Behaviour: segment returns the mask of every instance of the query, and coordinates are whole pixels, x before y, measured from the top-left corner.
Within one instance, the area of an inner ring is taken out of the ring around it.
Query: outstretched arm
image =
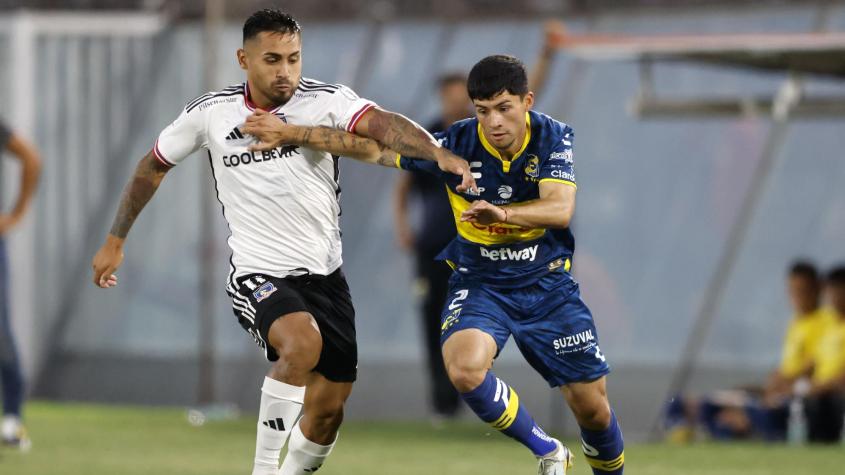
[[[467,162],[440,145],[425,129],[403,116],[399,114],[373,107],[363,114],[356,124],[354,133],[374,139],[389,149],[397,152],[403,156],[418,158],[437,162],[441,170],[463,177],[462,182],[457,188],[460,193],[478,189]]]
[[[152,151],[139,161],[133,177],[124,189],[118,210],[111,229],[104,244],[93,258],[92,266],[94,271],[93,282],[100,287],[107,288],[116,285],[117,279],[113,274],[121,264],[123,259],[123,243],[137,217],[156,191],[165,175],[170,169],[158,160]]]
[[[504,223],[531,229],[532,228],[563,229],[568,227],[574,213],[576,188],[567,184],[555,182],[541,182],[539,186],[540,198],[524,205],[498,206],[493,205],[483,200],[474,201],[471,207],[462,213],[461,221],[487,225],[495,223]]]
[[[326,127],[315,127],[299,126],[286,123],[276,116],[258,109],[252,116],[248,117],[245,123],[241,128],[242,132],[257,138],[259,142],[250,146],[250,150],[267,151],[283,145],[297,145],[339,156],[344,156],[368,163],[396,168],[396,153],[388,149],[372,139],[339,130]]]

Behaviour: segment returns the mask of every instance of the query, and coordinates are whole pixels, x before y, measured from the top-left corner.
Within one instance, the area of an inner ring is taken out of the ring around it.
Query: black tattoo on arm
[[[155,193],[161,181],[169,168],[157,160],[151,151],[139,162],[132,179],[126,186],[123,191],[120,204],[110,232],[114,236],[122,239],[126,237],[136,218]]]
[[[384,147],[374,140],[339,130],[326,127],[301,127],[296,132],[294,143],[305,147],[330,153],[333,155],[346,156],[378,164]]]
[[[378,109],[372,109],[367,126],[367,135],[392,150],[396,151],[402,155],[429,160],[437,160],[438,153],[443,150],[429,133],[413,122],[399,114]]]

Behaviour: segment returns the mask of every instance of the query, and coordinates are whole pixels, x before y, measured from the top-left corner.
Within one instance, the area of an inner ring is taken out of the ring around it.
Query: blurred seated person
[[[766,440],[784,440],[787,434],[789,414],[788,406],[793,396],[795,387],[806,386],[813,371],[815,357],[829,320],[828,312],[820,306],[822,285],[817,268],[807,261],[797,261],[790,266],[787,277],[787,290],[794,314],[788,325],[783,342],[781,364],[772,374],[764,388],[752,387],[716,391],[701,397],[678,395],[668,404],[666,418],[669,439],[676,442],[688,442],[694,438],[696,429],[703,429],[709,437],[721,440],[755,438]]]
[[[805,398],[805,406],[807,417],[808,441],[815,443],[838,443],[841,439],[845,414],[845,266],[838,266],[828,274],[826,285],[826,293],[831,306],[831,317],[828,325],[825,329],[817,348],[811,382]]]
[[[830,311],[821,306],[823,283],[815,266],[807,261],[798,261],[791,266],[788,278],[788,291],[791,304],[794,310],[794,314],[787,328],[782,349],[781,366],[771,374],[765,390],[766,403],[773,406],[785,403],[792,397],[796,384],[806,383],[812,372],[816,355],[820,341],[830,320]]]

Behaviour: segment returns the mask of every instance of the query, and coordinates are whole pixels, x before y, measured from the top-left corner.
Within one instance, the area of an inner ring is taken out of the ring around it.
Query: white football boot
[[[566,475],[568,469],[572,467],[574,457],[571,451],[557,439],[554,440],[558,448],[553,452],[542,457],[538,457],[538,475]]]

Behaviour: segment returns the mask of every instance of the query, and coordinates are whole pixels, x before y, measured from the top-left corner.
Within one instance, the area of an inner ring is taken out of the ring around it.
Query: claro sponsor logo
[[[520,234],[529,231],[529,228],[515,227],[509,227],[493,225],[483,225],[475,223],[470,223],[476,230],[482,231],[491,236],[494,235],[498,235],[500,236],[505,235]]]

